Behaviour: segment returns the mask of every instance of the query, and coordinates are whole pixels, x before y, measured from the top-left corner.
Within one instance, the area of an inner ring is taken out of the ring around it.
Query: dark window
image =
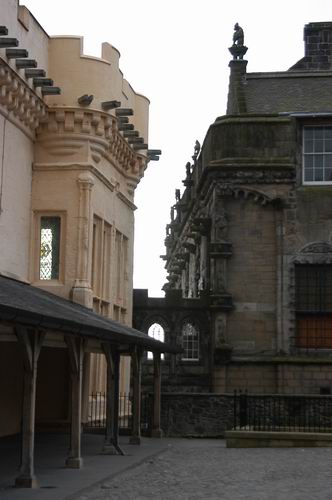
[[[199,331],[196,325],[189,322],[183,325],[182,330],[182,346],[183,350],[182,359],[184,360],[188,360],[199,361]]]
[[[323,395],[331,395],[331,388],[329,387],[320,387],[320,394]]]
[[[296,287],[296,308],[297,330],[297,347],[314,348],[332,348],[332,265],[297,265],[295,269]]]
[[[39,280],[46,280],[59,279],[59,267],[60,245],[60,235],[61,219],[60,217],[42,216],[40,220],[40,247],[39,270]]]
[[[328,182],[332,183],[332,126],[328,127],[321,126],[319,127],[304,127],[303,132],[303,181],[306,183],[323,183]]]

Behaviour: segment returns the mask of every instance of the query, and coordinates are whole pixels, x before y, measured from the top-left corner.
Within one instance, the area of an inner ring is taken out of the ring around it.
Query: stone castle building
[[[330,393],[332,376],[332,69],[332,22],[308,23],[304,29],[305,56],[287,71],[248,74],[243,39],[235,37],[231,51],[229,91],[226,114],[217,118],[208,130],[201,148],[196,144],[193,162],[187,163],[183,194],[176,190],[176,201],[171,211],[171,220],[167,227],[165,264],[168,274],[165,299],[148,298],[147,291],[139,290],[135,292],[134,318],[136,327],[149,332],[163,330],[167,341],[182,346],[184,352],[174,361],[165,358],[163,368],[168,377],[163,390],[229,392],[239,389],[260,393]],[[148,384],[149,364],[147,360],[145,371]]]
[[[147,149],[149,100],[134,91],[119,69],[119,52],[107,42],[103,44],[101,57],[85,56],[82,51],[83,40],[79,37],[49,37],[30,12],[16,0],[7,0],[0,5],[0,312],[0,437],[22,433],[21,467],[16,486],[36,487],[34,472],[34,428],[71,430],[70,443],[66,464],[69,468],[81,468],[81,423],[87,421],[90,391],[94,388],[107,389],[105,403],[106,432],[105,451],[118,452],[118,416],[119,392],[132,387],[133,443],[140,443],[140,367],[142,352],[148,348],[154,350],[156,362],[155,435],[159,435],[158,410],[160,378],[158,356],[168,347],[131,328],[134,218],[134,191],[148,163],[159,151]]]

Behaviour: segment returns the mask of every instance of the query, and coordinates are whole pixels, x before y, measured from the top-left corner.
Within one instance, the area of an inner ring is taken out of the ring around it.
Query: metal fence
[[[233,426],[235,430],[273,431],[314,432],[332,432],[332,396],[282,395],[250,395],[246,393],[234,393],[234,409]]]
[[[93,428],[102,428],[106,426],[106,396],[105,392],[94,392],[89,397],[88,427]],[[124,393],[120,393],[119,398],[119,425],[120,429],[130,431],[132,428],[132,398],[130,394]],[[141,426],[142,430],[148,430],[150,427],[150,419],[151,395],[143,393],[141,401]]]

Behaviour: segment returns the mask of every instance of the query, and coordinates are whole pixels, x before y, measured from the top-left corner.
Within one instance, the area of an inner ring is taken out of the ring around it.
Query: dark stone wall
[[[250,164],[258,160],[267,166],[274,163],[280,159],[284,162],[286,158],[294,158],[295,154],[295,130],[293,122],[289,119],[277,117],[273,118],[259,118],[253,117],[232,119],[225,117],[221,117],[211,126],[205,139],[202,154],[203,165],[207,165],[212,161],[227,159],[246,159],[246,163]]]
[[[305,57],[296,63],[290,70],[294,71],[305,70],[309,71],[326,70],[330,70],[332,66],[332,22],[315,22],[305,25],[304,30],[305,53]]]
[[[163,393],[161,403],[161,426],[165,436],[174,437],[223,437],[225,431],[232,428],[233,420],[233,411],[234,399],[233,395],[219,394],[167,393]]]

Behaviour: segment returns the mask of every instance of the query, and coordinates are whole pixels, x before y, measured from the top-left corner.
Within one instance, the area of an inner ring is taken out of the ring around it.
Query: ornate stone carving
[[[0,68],[0,104],[4,106],[9,114],[15,120],[23,125],[23,127],[32,132],[38,127],[40,120],[46,116],[46,106],[42,99],[8,66],[2,65]]]
[[[37,131],[38,143],[51,154],[58,156],[63,154],[64,150],[66,155],[73,154],[88,141],[92,160],[98,164],[102,156],[109,161],[127,180],[128,193],[132,195],[137,184],[144,173],[147,162],[145,157],[136,153],[118,131],[116,118],[104,112],[67,107],[63,108],[49,108]]]
[[[238,59],[242,60],[244,56],[248,49],[244,44],[244,34],[243,29],[239,25],[237,22],[234,27],[233,41],[233,45],[229,49],[232,55],[234,60]]]
[[[260,191],[242,186],[237,185],[229,183],[224,183],[217,186],[217,196],[221,197],[228,196],[234,196],[235,198],[242,197],[245,199],[250,199],[256,203],[259,203],[264,206],[266,204],[279,202],[281,201],[279,197],[272,197]]]
[[[196,140],[195,143],[194,149],[194,153],[192,157],[192,159],[193,159],[195,163],[196,161],[201,149],[201,146],[198,140]]]
[[[300,251],[300,253],[304,254],[313,253],[332,253],[332,244],[325,241],[317,241],[319,242],[310,243],[304,246]]]

